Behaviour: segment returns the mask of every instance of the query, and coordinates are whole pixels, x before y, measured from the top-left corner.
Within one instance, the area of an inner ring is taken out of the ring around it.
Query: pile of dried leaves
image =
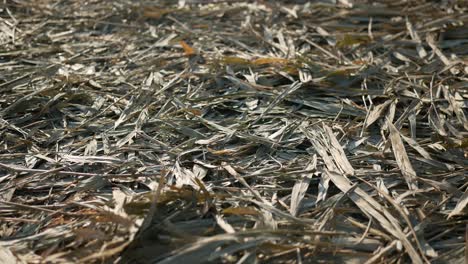
[[[198,0],[162,1],[2,0],[0,10],[0,263],[118,262],[123,263],[331,263],[464,263],[468,257],[467,177],[468,115],[468,5],[466,1],[270,1]]]

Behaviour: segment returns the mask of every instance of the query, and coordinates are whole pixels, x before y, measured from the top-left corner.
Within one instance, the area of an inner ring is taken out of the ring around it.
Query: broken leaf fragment
[[[260,213],[258,210],[253,207],[230,207],[223,210],[222,213],[228,215],[259,215]]]
[[[370,43],[371,39],[367,36],[357,35],[345,34],[342,38],[342,39],[337,42],[337,47],[341,48],[354,46],[355,45],[367,44]]]
[[[179,42],[179,43],[182,47],[184,50],[185,55],[188,56],[192,56],[196,54],[196,50],[191,46],[184,41],[182,40],[180,41]]]

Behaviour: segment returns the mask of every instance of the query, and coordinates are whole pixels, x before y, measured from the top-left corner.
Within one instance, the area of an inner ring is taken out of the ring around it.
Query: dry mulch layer
[[[0,9],[0,263],[466,263],[468,259],[468,121],[468,1],[277,1],[191,0],[168,1],[36,0],[1,0]]]

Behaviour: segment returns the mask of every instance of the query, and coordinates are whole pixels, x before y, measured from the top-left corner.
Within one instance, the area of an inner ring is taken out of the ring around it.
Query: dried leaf
[[[179,42],[182,47],[184,50],[185,55],[188,56],[192,56],[196,54],[196,52],[194,48],[189,45],[184,41],[180,40],[182,41]]]
[[[390,138],[392,145],[393,152],[395,156],[397,164],[400,169],[403,176],[404,176],[410,190],[414,190],[418,189],[416,178],[416,173],[413,168],[407,154],[399,133],[395,126],[389,122],[386,122],[389,128],[390,134]]]
[[[458,201],[456,206],[448,216],[448,218],[450,218],[455,215],[460,215],[464,209],[465,209],[468,204],[468,188],[467,188],[464,193],[462,197]]]
[[[224,209],[223,209],[222,213],[226,215],[254,215],[252,216],[260,215],[260,212],[256,209],[253,207],[232,207]]]

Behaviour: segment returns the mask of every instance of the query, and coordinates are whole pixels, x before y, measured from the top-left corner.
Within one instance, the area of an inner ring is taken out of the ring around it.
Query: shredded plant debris
[[[97,0],[2,0],[0,6],[0,263],[438,263],[468,263],[468,3],[464,1],[390,1],[332,0],[316,1],[178,0],[101,1]]]

